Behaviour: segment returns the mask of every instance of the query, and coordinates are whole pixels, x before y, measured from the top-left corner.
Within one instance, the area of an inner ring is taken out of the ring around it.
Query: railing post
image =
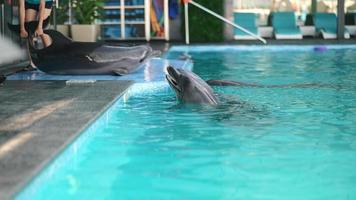
[[[54,30],[57,30],[57,20],[56,16],[57,14],[57,10],[56,10],[58,7],[58,1],[60,0],[54,0],[54,4],[55,3],[52,10],[53,10],[53,26]]]
[[[5,13],[4,15],[5,10],[4,6],[6,5],[2,4],[1,5],[1,9],[0,13],[1,11],[1,17],[0,15],[1,20],[0,25],[1,23],[0,32],[0,36],[3,37],[4,37],[5,31]]]
[[[337,31],[337,38],[340,39],[344,39],[345,37],[345,10],[344,12],[345,4],[345,0],[338,0],[337,9],[337,22],[338,26]]]
[[[186,44],[189,44],[190,43],[189,30],[189,22],[188,3],[185,3],[184,6],[185,12],[184,10],[185,14],[185,30]]]

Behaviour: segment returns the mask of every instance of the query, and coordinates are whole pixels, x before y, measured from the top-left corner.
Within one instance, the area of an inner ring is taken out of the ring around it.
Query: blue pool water
[[[356,47],[330,47],[326,52],[315,52],[311,46],[285,47],[173,47],[166,58],[177,58],[183,53],[191,54],[194,64],[194,72],[206,79],[223,79],[257,83],[267,85],[278,84],[317,83],[308,88],[265,88],[213,87],[223,103],[217,107],[178,104],[172,91],[165,82],[135,84],[122,99],[118,102],[94,124],[16,198],[21,199],[157,199],[161,200],[200,199],[219,199],[223,200],[238,199],[356,199]]]

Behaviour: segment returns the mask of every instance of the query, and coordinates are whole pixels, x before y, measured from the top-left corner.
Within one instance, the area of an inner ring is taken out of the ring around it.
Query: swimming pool
[[[222,106],[216,107],[178,104],[173,93],[167,84],[161,82],[153,84],[135,84],[126,95],[96,122],[23,191],[15,199],[195,199],[356,199],[356,193],[356,77],[356,46],[329,46],[327,51],[314,51],[314,46],[225,47],[227,46],[193,47],[172,47],[166,58],[177,58],[184,52],[193,57],[194,71],[204,79],[223,79],[257,83],[265,85],[303,83],[318,83],[311,88],[265,88],[213,87],[222,100]]]

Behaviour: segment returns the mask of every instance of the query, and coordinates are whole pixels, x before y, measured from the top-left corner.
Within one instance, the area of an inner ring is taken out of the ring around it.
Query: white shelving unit
[[[164,6],[164,10],[163,14],[164,20],[164,36],[160,37],[151,36],[151,10],[152,0],[144,0],[142,5],[125,5],[129,2],[133,2],[135,1],[123,0],[117,0],[117,5],[110,5],[104,6],[104,13],[116,13],[108,15],[109,17],[98,23],[101,27],[104,32],[102,32],[102,39],[116,40],[144,40],[149,41],[152,39],[158,39],[169,40],[169,29],[168,0],[163,0]],[[133,13],[133,17],[128,17]],[[114,0],[110,2],[115,4]]]

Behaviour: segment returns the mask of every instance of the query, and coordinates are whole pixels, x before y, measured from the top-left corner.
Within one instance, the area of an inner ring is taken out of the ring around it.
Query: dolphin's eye
[[[185,76],[181,75],[180,76],[180,80],[181,80],[185,83],[189,83],[192,81],[190,79]]]

